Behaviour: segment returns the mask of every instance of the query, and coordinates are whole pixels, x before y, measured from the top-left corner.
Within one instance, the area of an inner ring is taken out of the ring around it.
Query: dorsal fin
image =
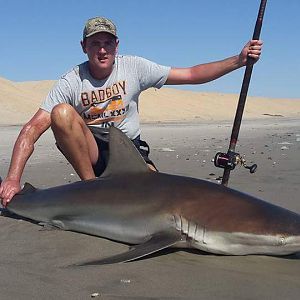
[[[109,131],[109,159],[108,164],[104,172],[101,177],[117,174],[132,173],[140,173],[151,172],[144,160],[130,139],[120,130],[112,126]]]
[[[29,183],[26,182],[23,187],[22,190],[17,194],[22,194],[35,192],[37,189]]]

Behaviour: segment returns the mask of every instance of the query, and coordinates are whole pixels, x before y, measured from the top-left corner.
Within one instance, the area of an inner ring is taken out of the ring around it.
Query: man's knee
[[[73,116],[74,112],[75,112],[74,108],[70,105],[65,103],[55,105],[51,112],[51,121],[58,121],[56,120],[62,121],[68,119]]]
[[[77,114],[77,113],[74,108],[71,105],[64,103],[56,105],[52,110],[51,113],[51,126],[53,130],[53,128],[62,127],[71,126],[74,121]]]

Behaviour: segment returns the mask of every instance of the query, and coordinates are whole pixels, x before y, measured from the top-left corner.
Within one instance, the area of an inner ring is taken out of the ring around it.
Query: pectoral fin
[[[80,264],[78,266],[96,265],[111,264],[125,262],[127,262],[138,259],[156,252],[163,249],[170,247],[179,242],[185,240],[181,233],[175,230],[170,231],[155,233],[149,240],[142,244],[137,245],[129,249],[129,251],[122,253],[109,257],[95,261],[92,261]]]

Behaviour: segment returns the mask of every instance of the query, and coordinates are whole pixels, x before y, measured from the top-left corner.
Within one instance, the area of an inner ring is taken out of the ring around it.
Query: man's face
[[[92,73],[96,74],[100,72],[111,71],[115,58],[117,52],[118,44],[118,40],[112,35],[108,33],[104,32],[100,32],[91,36],[87,38],[81,43],[84,53],[86,53],[89,59],[89,65],[91,69]]]

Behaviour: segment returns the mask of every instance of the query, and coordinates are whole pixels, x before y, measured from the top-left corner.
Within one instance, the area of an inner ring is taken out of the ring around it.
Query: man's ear
[[[87,53],[86,50],[86,44],[85,40],[81,40],[83,41],[80,41],[81,46],[84,53],[86,54]]]
[[[118,52],[119,44],[119,40],[120,39],[116,38],[116,48],[115,52],[117,55]]]

